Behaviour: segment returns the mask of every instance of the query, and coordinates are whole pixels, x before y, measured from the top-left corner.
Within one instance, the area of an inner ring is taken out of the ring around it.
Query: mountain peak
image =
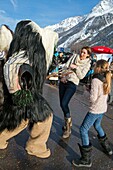
[[[107,13],[113,13],[113,0],[101,0],[92,10],[90,14],[89,14],[87,19],[88,19],[94,16],[98,16],[103,15]]]

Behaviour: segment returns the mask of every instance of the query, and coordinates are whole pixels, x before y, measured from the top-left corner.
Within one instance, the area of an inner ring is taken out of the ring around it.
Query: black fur
[[[3,84],[3,79],[4,81],[3,76],[3,62],[5,61],[1,60],[0,61],[0,111],[1,109],[4,101],[4,97]]]

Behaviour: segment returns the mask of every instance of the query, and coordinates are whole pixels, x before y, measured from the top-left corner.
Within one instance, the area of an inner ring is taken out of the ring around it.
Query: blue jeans
[[[105,133],[101,126],[101,123],[103,116],[104,113],[100,114],[95,114],[88,112],[84,119],[82,124],[80,128],[80,134],[82,142],[82,146],[86,146],[89,145],[90,141],[89,143],[89,139],[88,132],[91,127],[91,126],[95,126],[94,127],[100,137],[102,137],[106,134]]]
[[[76,85],[73,83],[69,81],[66,83],[64,83],[60,82],[59,85],[59,93],[60,101],[60,105],[64,114],[64,117],[69,118],[71,117],[70,112],[68,105],[70,100],[76,91]]]

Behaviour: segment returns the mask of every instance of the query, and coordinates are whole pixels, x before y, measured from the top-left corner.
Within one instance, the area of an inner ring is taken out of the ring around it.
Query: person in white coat
[[[91,52],[91,48],[87,46],[86,47],[82,47],[80,54],[73,54],[73,55],[66,63],[63,68],[63,70],[60,79],[59,87],[59,91],[60,105],[64,114],[65,125],[63,127],[63,138],[68,138],[70,136],[71,132],[72,120],[70,111],[68,106],[70,101],[72,97],[76,91],[77,85],[79,85],[80,80],[83,79],[89,70],[91,65],[91,58],[90,60]],[[68,73],[66,74],[65,74],[66,72]],[[69,71],[70,74],[68,74]]]

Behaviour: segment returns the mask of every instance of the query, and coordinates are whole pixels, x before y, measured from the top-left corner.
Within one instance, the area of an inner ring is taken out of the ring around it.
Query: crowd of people
[[[72,53],[70,52],[59,51],[55,51],[53,56],[53,60],[51,65],[48,71],[48,74],[47,79],[49,79],[51,85],[58,85],[59,83],[59,74],[62,69],[62,68],[64,65],[72,55]]]
[[[3,47],[0,50],[0,89],[0,119],[0,149],[5,149],[8,145],[8,140],[19,133],[28,126],[30,131],[30,136],[26,145],[26,150],[28,154],[43,158],[49,157],[51,153],[50,149],[46,145],[51,129],[53,117],[53,111],[43,96],[42,93],[43,84],[45,80],[47,73],[58,72],[57,76],[59,81],[59,101],[64,117],[64,123],[62,127],[62,135],[63,139],[69,138],[71,134],[72,122],[71,110],[69,107],[69,103],[72,97],[75,93],[80,83],[90,83],[88,90],[90,103],[89,110],[80,127],[81,144],[79,146],[81,154],[81,158],[78,160],[74,159],[72,162],[74,166],[81,167],[91,167],[92,165],[91,157],[92,145],[89,139],[88,132],[93,125],[94,127],[101,145],[106,153],[106,154],[111,155],[113,154],[112,148],[109,144],[106,133],[101,125],[101,123],[103,116],[107,110],[108,102],[108,96],[112,90],[112,71],[112,61],[110,66],[108,61],[102,59],[97,61],[95,56],[92,57],[92,52],[90,46],[85,46],[80,49],[80,53],[67,54],[67,55],[62,52],[55,52],[53,58],[52,65],[48,72],[48,68],[50,63],[50,57],[56,44],[58,37],[56,33],[47,30],[47,34],[45,34],[45,30],[40,31],[39,26],[35,23],[29,20],[25,20],[18,23],[15,30],[14,37],[11,42],[9,49],[7,49],[7,58],[4,59]],[[49,55],[47,49],[50,38],[54,41]],[[50,36],[46,37],[46,35],[50,35]],[[36,36],[34,33],[35,29]]]

